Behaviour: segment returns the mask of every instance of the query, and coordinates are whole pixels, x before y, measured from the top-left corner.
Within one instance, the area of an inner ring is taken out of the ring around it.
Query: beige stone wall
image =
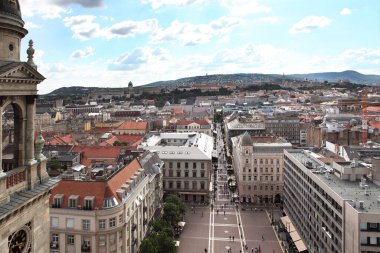
[[[16,33],[7,31],[0,31],[0,60],[4,60],[19,61],[20,57],[20,37]],[[9,49],[14,49],[12,50]]]
[[[32,252],[37,253],[50,253],[49,242],[49,207],[48,203],[49,199],[47,195],[42,198],[31,205],[25,208],[21,211],[14,215],[3,224],[1,224],[0,233],[0,252],[8,252],[8,236],[20,229],[29,222],[32,222]]]

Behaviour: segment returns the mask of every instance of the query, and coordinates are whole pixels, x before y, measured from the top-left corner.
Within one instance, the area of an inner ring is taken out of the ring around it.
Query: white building
[[[165,193],[177,193],[185,201],[194,201],[201,202],[208,201],[209,195],[212,159],[213,139],[211,136],[205,134],[192,132],[194,133],[162,133],[158,135],[154,135],[147,139],[147,141],[141,144],[140,148],[154,152],[164,161],[163,178],[163,186]]]

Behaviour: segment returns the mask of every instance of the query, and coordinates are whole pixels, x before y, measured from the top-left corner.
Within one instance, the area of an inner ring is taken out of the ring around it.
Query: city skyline
[[[64,86],[84,86],[125,87],[131,79],[135,86],[152,82],[206,74],[251,73],[271,73],[284,74],[353,70],[366,74],[380,74],[379,26],[379,2],[374,0],[362,2],[352,1],[333,1],[303,2],[298,0],[268,1],[258,1],[240,0],[235,1],[189,0],[174,1],[170,0],[112,1],[99,0],[93,1],[79,0],[41,1],[21,0],[23,18],[29,33],[23,41],[22,60],[26,60],[27,43],[29,39],[34,39],[36,52],[35,61],[40,71],[47,79],[39,88],[39,93],[43,94]]]

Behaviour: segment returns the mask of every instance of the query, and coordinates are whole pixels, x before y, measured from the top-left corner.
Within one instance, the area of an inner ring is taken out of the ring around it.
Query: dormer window
[[[93,208],[95,196],[86,196],[84,199],[84,210],[93,210]]]
[[[69,205],[68,203],[69,208],[77,208],[78,204],[78,200],[79,196],[77,195],[71,195],[69,198]]]
[[[51,207],[56,208],[61,208],[62,206],[63,194],[56,194],[53,199],[53,206]]]

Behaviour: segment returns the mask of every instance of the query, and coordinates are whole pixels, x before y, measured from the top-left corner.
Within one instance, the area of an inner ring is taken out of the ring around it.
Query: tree
[[[119,141],[115,141],[113,144],[113,146],[121,146],[121,142]]]
[[[131,88],[133,87],[133,83],[130,81],[129,80],[128,87]]]
[[[146,237],[141,243],[140,248],[140,252],[143,253],[158,253],[159,251],[159,245],[156,244],[155,238],[151,237]]]
[[[179,211],[181,215],[185,213],[186,212],[186,208],[184,203],[183,202],[177,195],[171,194],[165,198],[165,202],[168,203],[172,203],[177,206]]]
[[[165,203],[164,210],[163,218],[172,226],[174,227],[180,220],[181,216],[181,213],[178,207],[178,206],[173,203]]]
[[[50,160],[47,164],[47,167],[51,169],[56,170],[61,168],[60,162],[58,160],[54,159]]]

